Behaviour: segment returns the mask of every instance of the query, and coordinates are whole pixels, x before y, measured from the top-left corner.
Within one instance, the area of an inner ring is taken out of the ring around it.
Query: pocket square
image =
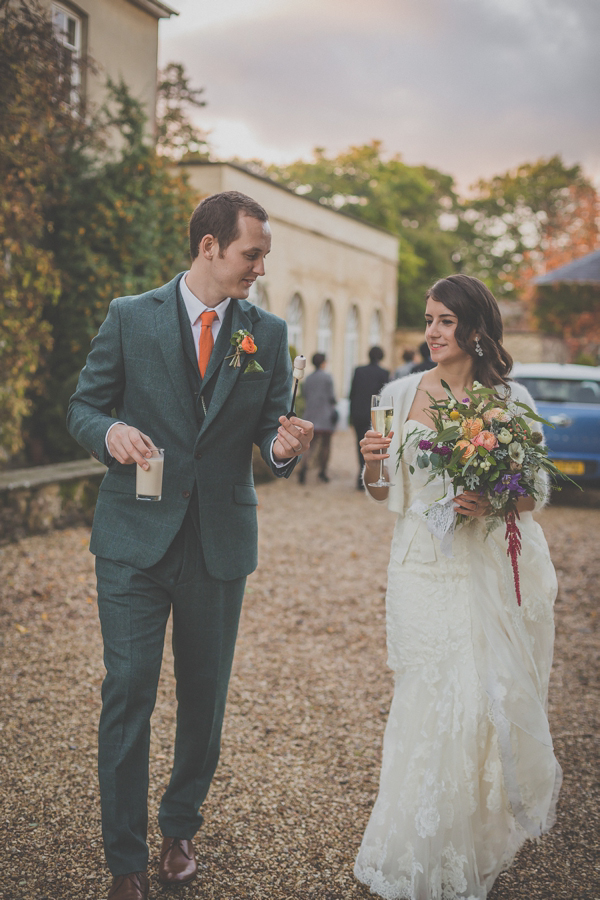
[[[264,370],[260,364],[254,360],[251,360],[246,367],[243,374],[258,373],[264,372]]]

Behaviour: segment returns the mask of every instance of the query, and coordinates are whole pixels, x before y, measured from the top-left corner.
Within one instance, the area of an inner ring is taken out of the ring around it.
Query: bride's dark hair
[[[455,335],[458,345],[474,359],[474,378],[486,387],[492,388],[499,384],[508,385],[508,377],[513,364],[512,358],[502,345],[503,327],[500,311],[495,297],[482,281],[474,277],[461,274],[456,274],[437,281],[426,293],[426,299],[431,298],[441,303],[457,316],[458,320]],[[476,354],[475,336],[479,337],[479,342],[483,355]]]

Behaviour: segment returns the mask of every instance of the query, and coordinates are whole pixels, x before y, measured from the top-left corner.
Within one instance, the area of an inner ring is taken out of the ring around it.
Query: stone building
[[[98,71],[73,68],[74,87],[85,101],[98,106],[104,101],[107,76],[114,81],[124,80],[134,97],[143,104],[149,117],[148,128],[153,133],[156,101],[158,34],[158,23],[161,18],[167,18],[178,13],[160,0],[85,0],[52,2],[48,0],[41,0],[41,5],[51,15],[56,36],[75,60],[89,56]]]
[[[184,167],[199,198],[224,190],[237,190],[251,196],[264,206],[269,215],[273,238],[273,249],[266,261],[266,274],[259,281],[251,300],[287,320],[291,344],[308,359],[319,350],[326,354],[339,398],[347,397],[353,369],[366,361],[369,346],[381,344],[391,367],[393,340],[396,318],[398,239],[386,231],[369,225],[296,194],[281,185],[230,163],[187,163]]]

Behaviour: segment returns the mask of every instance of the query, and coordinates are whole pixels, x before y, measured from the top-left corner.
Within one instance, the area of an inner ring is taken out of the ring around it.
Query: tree
[[[166,105],[159,120],[162,156],[145,142],[145,112],[123,84],[109,84],[109,99],[103,110],[84,109],[72,84],[74,62],[55,38],[50,18],[31,0],[0,0],[0,174],[3,186],[0,209],[0,462],[17,461],[48,462],[83,454],[66,432],[64,422],[67,404],[88,349],[113,296],[139,292],[164,281],[185,266],[187,220],[196,198],[182,175],[173,174],[170,156],[192,148],[198,134],[186,126],[183,103],[202,105],[197,91],[191,89],[182,66],[170,65],[161,85]]]
[[[570,356],[575,362],[597,365],[600,357],[600,284],[563,283],[551,285],[539,285],[534,295],[534,313],[537,324],[543,332],[561,337],[566,341]]]
[[[94,134],[100,137],[98,146],[74,147],[64,155],[62,168],[47,187],[45,213],[53,228],[47,233],[46,248],[50,251],[61,278],[60,302],[44,306],[44,315],[54,334],[54,346],[43,366],[43,375],[34,396],[34,410],[26,425],[30,455],[36,462],[69,458],[81,452],[64,428],[66,409],[93,337],[104,319],[112,297],[141,293],[168,280],[186,266],[187,223],[196,199],[182,174],[174,174],[169,157],[159,156],[145,141],[146,113],[124,84],[108,83],[109,101],[95,119]],[[96,152],[111,129],[117,129],[124,139],[119,150],[111,155]]]
[[[43,311],[57,301],[60,290],[60,275],[52,252],[44,243],[52,223],[45,216],[46,187],[60,171],[65,148],[77,142],[84,142],[88,129],[73,107],[76,100],[71,91],[72,61],[66,58],[53,34],[51,23],[37,8],[28,4],[0,0],[0,179],[2,186],[0,211],[0,462],[18,453],[23,448],[22,421],[31,409],[30,389],[39,384],[39,368],[52,346],[51,327]]]
[[[597,192],[578,164],[567,168],[559,155],[532,163],[526,163],[513,170],[486,180],[480,180],[474,187],[474,195],[464,204],[457,234],[461,240],[457,251],[465,271],[484,280],[497,296],[510,299],[520,296],[531,297],[530,281],[534,276],[592,251],[598,246],[598,218],[600,210]]]
[[[157,148],[158,153],[177,160],[184,158],[208,158],[207,134],[189,121],[188,110],[189,106],[199,108],[206,106],[206,101],[200,98],[205,89],[192,89],[182,64],[170,63],[159,74],[157,93],[156,128]]]
[[[297,193],[315,200],[334,209],[390,231],[400,237],[398,300],[398,321],[404,325],[423,324],[423,294],[435,279],[456,270],[452,255],[456,248],[455,236],[440,227],[440,216],[456,209],[457,201],[452,177],[425,166],[407,166],[398,155],[388,160],[383,159],[381,142],[375,141],[361,146],[352,147],[335,157],[328,157],[323,149],[317,148],[311,161],[297,161],[286,166],[264,166],[255,160],[250,166],[285,184]]]

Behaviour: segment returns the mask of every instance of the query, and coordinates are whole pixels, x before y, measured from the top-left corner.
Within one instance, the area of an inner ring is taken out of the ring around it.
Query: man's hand
[[[293,458],[307,451],[314,435],[314,427],[312,423],[294,416],[289,419],[282,415],[279,419],[280,424],[277,437],[272,447],[273,456],[278,462]]]
[[[118,423],[111,428],[107,438],[107,444],[109,452],[119,463],[127,465],[136,463],[146,470],[150,467],[145,459],[151,456],[150,450],[156,449],[152,439],[135,428],[122,423]]]

